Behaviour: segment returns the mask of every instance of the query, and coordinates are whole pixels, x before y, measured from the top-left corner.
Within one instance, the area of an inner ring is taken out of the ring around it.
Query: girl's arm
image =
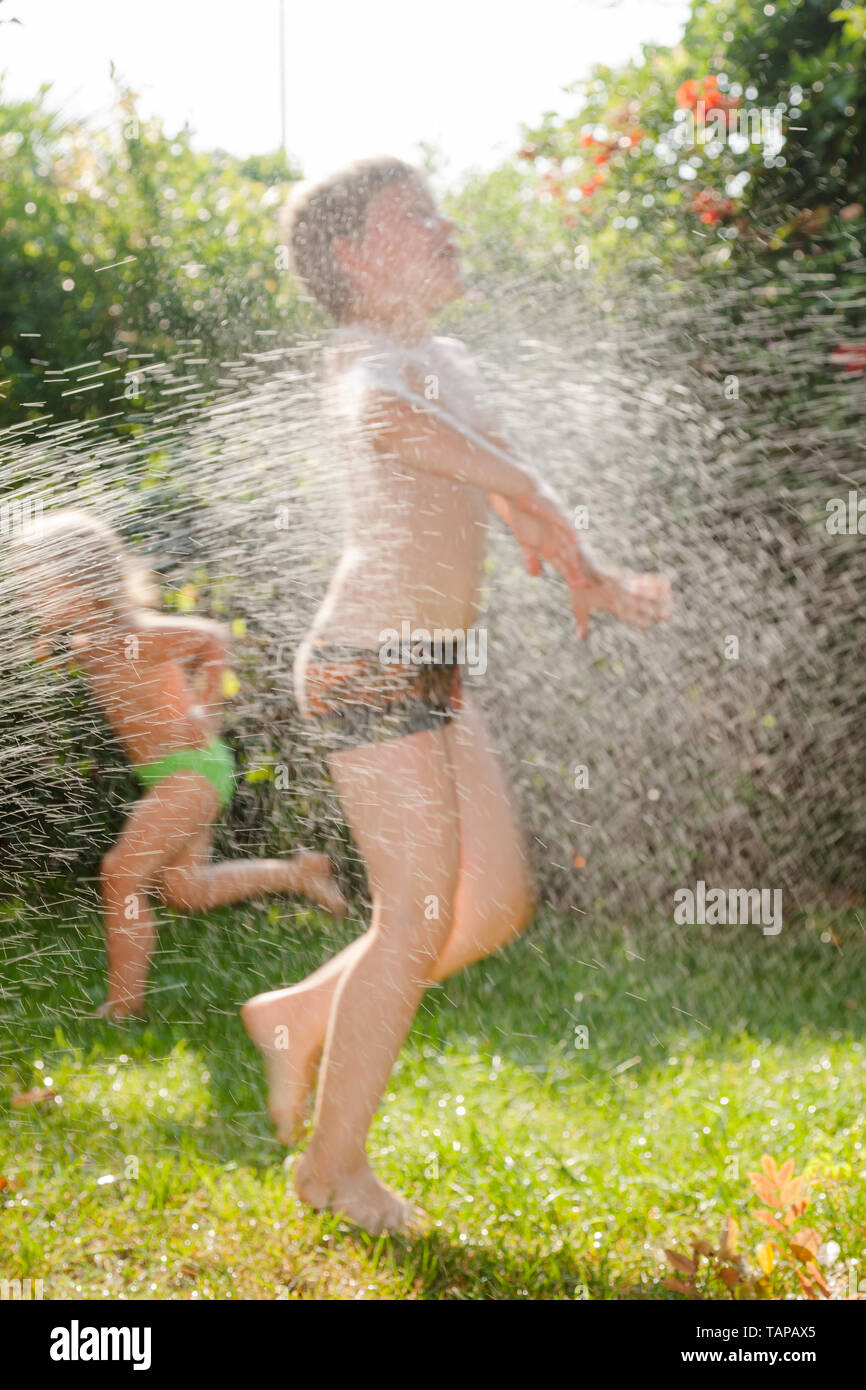
[[[231,655],[231,633],[227,626],[208,619],[178,616],[142,613],[142,622],[147,635],[157,643],[162,656],[179,661],[189,668],[201,711],[208,723],[217,726],[223,700],[222,679]]]

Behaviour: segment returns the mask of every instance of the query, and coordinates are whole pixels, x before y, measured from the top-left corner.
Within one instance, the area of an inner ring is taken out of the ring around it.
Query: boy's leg
[[[148,966],[157,933],[148,895],[155,875],[200,828],[210,826],[217,811],[217,794],[210,784],[194,773],[179,771],[146,792],[133,809],[117,843],[103,858],[101,869],[102,894],[105,908],[108,967],[108,998],[100,1014],[118,1017],[142,1011]]]
[[[537,899],[527,847],[506,780],[489,733],[478,707],[465,694],[457,717],[446,727],[445,736],[457,784],[460,846],[460,868],[453,929],[431,972],[431,982],[440,982],[471,963],[501,949],[527,928],[535,916]]]
[[[429,973],[429,982],[440,982],[463,967],[503,947],[529,925],[535,912],[535,895],[526,848],[509,792],[484,722],[474,703],[465,694],[459,715],[444,730],[457,785],[459,832],[459,873],[451,933]],[[295,1143],[310,1108],[317,1061],[328,1024],[333,999],[342,974],[365,948],[364,934],[299,984],[256,996],[241,1010],[246,1028],[265,1056],[269,1080],[269,1109],[280,1140],[288,1146]]]
[[[204,912],[216,907],[270,893],[300,894],[313,900],[337,917],[345,915],[346,903],[333,878],[330,862],[325,854],[300,852],[285,859],[246,859],[211,863],[210,858],[212,837],[209,829],[185,847],[162,873],[162,893],[168,905],[190,913]]]
[[[335,784],[349,825],[365,861],[373,904],[372,924],[359,949],[342,974],[333,1000],[323,1056],[312,1140],[296,1167],[295,1182],[300,1197],[315,1207],[336,1209],[370,1231],[407,1228],[413,1217],[411,1206],[376,1179],[366,1159],[366,1135],[425,987],[429,972],[450,931],[458,868],[457,808],[453,773],[442,732],[436,731],[331,756]]]

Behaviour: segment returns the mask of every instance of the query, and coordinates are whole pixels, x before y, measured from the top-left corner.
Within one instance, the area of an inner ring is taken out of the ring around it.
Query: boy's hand
[[[607,612],[617,619],[637,628],[646,629],[654,623],[666,620],[670,614],[672,606],[670,583],[666,576],[655,574],[607,574],[596,584],[570,586],[572,605],[580,639],[587,637],[591,612]]]
[[[505,508],[497,507],[521,546],[530,574],[539,574],[542,560],[550,564],[572,585],[587,585],[602,578],[601,573],[580,544],[576,530],[554,501],[540,493],[530,493],[508,499]]]
[[[645,629],[657,622],[666,621],[672,610],[673,603],[670,580],[666,576],[653,573],[626,573],[620,575],[612,574],[606,577],[600,587],[599,602],[596,606],[621,621],[638,628]]]
[[[565,561],[577,572],[579,582],[590,584],[599,581],[604,577],[604,573],[595,563],[587,547],[582,545],[577,531],[570,517],[563,509],[561,502],[542,484],[537,490],[520,494],[513,498],[513,505],[517,512],[539,521],[545,529],[544,557],[564,574],[561,563]]]
[[[493,498],[494,504],[520,544],[528,572],[532,575],[540,574],[542,560],[552,565],[568,582],[573,610],[581,641],[587,636],[592,611],[605,612],[629,625],[643,629],[668,618],[672,608],[671,586],[668,577],[656,574],[619,574],[599,568],[579,542],[577,532],[556,501],[541,490],[508,498]]]

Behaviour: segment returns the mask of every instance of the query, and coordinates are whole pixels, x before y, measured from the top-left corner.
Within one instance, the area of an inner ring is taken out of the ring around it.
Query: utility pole
[[[280,0],[279,11],[279,33],[280,67],[281,115],[281,149],[284,156],[286,151],[286,97],[285,74],[285,0]]]

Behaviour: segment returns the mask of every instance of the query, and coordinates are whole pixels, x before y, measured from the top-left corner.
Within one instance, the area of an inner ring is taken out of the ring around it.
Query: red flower
[[[700,220],[706,225],[713,225],[717,224],[730,214],[733,209],[733,204],[731,200],[724,197],[714,190],[705,187],[694,194],[691,203],[692,210],[700,215]]]
[[[590,134],[584,134],[580,140],[580,146],[583,148],[589,148],[596,143],[595,137]]]
[[[692,79],[687,79],[678,89],[676,95],[676,103],[678,107],[686,109],[695,106],[698,99],[698,90],[697,83]]]
[[[678,89],[676,95],[676,103],[679,108],[696,110],[699,100],[704,102],[706,116],[711,117],[713,111],[720,110],[728,113],[739,106],[739,99],[727,93],[723,93],[718,86],[718,79],[713,73],[698,81],[687,79]],[[730,124],[730,114],[726,122]]]
[[[831,364],[849,373],[861,374],[866,370],[866,343],[855,344],[849,341],[841,341],[834,349],[829,359]]]

